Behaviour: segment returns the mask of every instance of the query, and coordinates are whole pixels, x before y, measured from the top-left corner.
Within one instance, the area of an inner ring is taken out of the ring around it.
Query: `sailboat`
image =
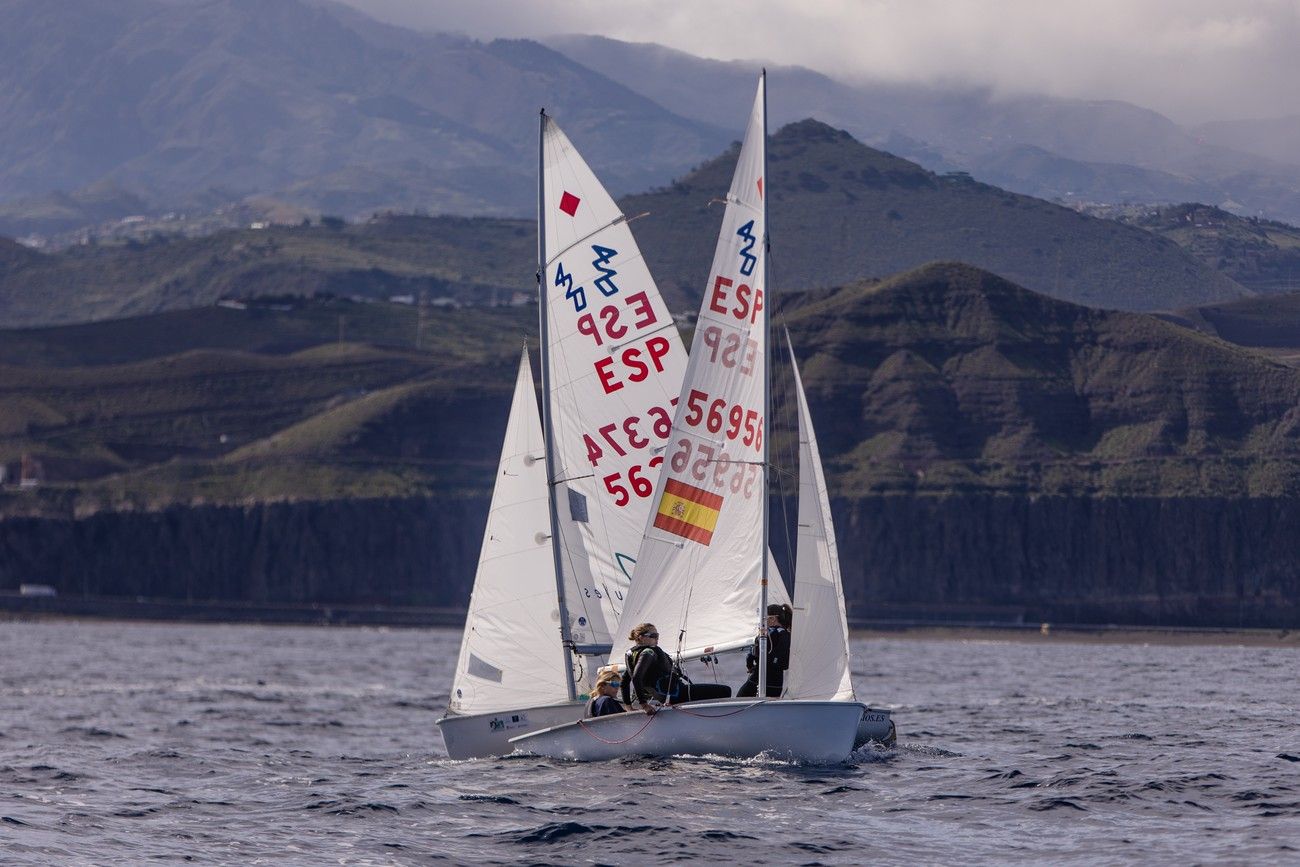
[[[623,607],[687,362],[680,335],[638,249],[625,216],[556,122],[542,111],[539,136],[538,265],[543,414],[526,451],[506,465],[512,441],[508,432],[447,715],[437,721],[450,757],[460,759],[509,753],[509,736],[582,716],[588,686],[613,646],[613,630]],[[517,391],[510,424],[531,425],[537,409]],[[526,498],[532,511],[511,512]],[[508,516],[520,526],[500,527]]]
[[[770,417],[769,306],[766,302],[766,73],[761,77],[726,204],[718,243],[696,326],[690,356],[638,558],[636,576],[620,617],[619,632],[639,622],[651,622],[676,645],[665,648],[682,661],[748,646],[758,631],[758,696],[767,696],[765,613],[768,603],[785,597],[779,575],[774,583],[768,549],[768,421]],[[524,751],[559,758],[599,760],[628,755],[716,754],[745,757],[768,754],[814,763],[840,763],[851,753],[865,706],[854,700],[784,700],[763,698],[721,700],[664,707],[653,714],[625,713],[574,722],[514,737],[510,742]]]
[[[799,444],[799,489],[797,520],[794,605],[797,627],[792,631],[790,667],[785,676],[785,698],[857,702],[851,679],[849,638],[838,551],[824,473],[807,399],[788,330],[785,336],[791,364],[797,404]],[[864,706],[855,741],[855,748],[872,741],[891,746],[897,738],[890,711]]]

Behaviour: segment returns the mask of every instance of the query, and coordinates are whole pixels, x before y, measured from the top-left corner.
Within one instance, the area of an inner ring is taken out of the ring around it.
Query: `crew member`
[[[623,679],[618,672],[607,668],[598,675],[594,692],[586,710],[586,717],[596,717],[625,712],[625,707],[616,699]]]
[[[770,604],[767,609],[767,698],[779,698],[784,690],[784,672],[789,666],[791,641],[792,609],[788,604]],[[756,639],[746,658],[746,665],[750,676],[737,692],[737,697],[757,697],[758,686],[759,638]]]
[[[659,634],[654,624],[644,623],[632,629],[629,639],[635,643],[625,656],[625,674],[623,682],[623,700],[630,705],[634,697],[646,713],[654,713],[658,704],[678,704],[691,701],[731,697],[731,688],[720,684],[693,684],[667,654],[658,646]]]

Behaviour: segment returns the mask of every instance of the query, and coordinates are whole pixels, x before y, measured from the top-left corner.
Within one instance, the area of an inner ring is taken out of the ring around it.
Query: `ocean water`
[[[863,699],[892,708],[900,733],[896,749],[863,749],[842,767],[802,767],[776,761],[681,758],[574,764],[520,757],[462,762],[447,761],[434,722],[443,709],[459,637],[457,631],[63,622],[0,622],[0,864],[129,864],[180,862],[232,864],[620,863],[710,860],[719,863],[1300,863],[1300,650],[1293,647],[1187,646],[947,639],[866,638],[853,641],[855,683]]]

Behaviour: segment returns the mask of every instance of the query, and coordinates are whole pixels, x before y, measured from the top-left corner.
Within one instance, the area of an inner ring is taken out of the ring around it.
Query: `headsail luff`
[[[620,622],[620,633],[639,622],[654,622],[664,636],[663,647],[690,657],[717,648],[745,646],[757,631],[763,554],[764,465],[767,304],[764,273],[764,102],[761,82],[728,195],[717,247],[696,326],[691,352],[631,591]],[[773,602],[789,601],[774,564],[769,596]]]
[[[488,713],[506,709],[561,703],[569,699],[563,658],[556,645],[556,627],[552,617],[556,604],[556,589],[549,537],[548,495],[545,471],[543,436],[530,364],[526,350],[521,357],[513,398],[449,704],[451,711],[462,714]]]
[[[571,636],[576,645],[608,645],[626,595],[649,509],[654,485],[687,361],[680,335],[642,257],[623,214],[558,125],[543,114],[542,144],[543,236],[542,290],[547,308],[546,362],[550,392],[558,526]]]
[[[801,376],[791,346],[790,351],[798,408],[799,438],[799,486],[797,547],[794,584],[795,622],[791,632],[792,645],[785,695],[792,699],[857,701],[850,679],[850,659],[847,624],[837,547],[823,469]]]

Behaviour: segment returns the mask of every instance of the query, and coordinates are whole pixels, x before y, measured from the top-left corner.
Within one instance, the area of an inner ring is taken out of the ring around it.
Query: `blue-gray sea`
[[[709,860],[721,863],[1300,863],[1300,649],[1033,640],[862,638],[853,641],[855,685],[863,698],[893,709],[900,733],[896,749],[864,749],[842,767],[801,767],[778,762],[700,758],[640,759],[585,765],[523,758],[448,762],[433,722],[444,708],[459,631],[53,621],[0,624],[0,864],[132,864],[180,861],[228,864],[619,863]]]

